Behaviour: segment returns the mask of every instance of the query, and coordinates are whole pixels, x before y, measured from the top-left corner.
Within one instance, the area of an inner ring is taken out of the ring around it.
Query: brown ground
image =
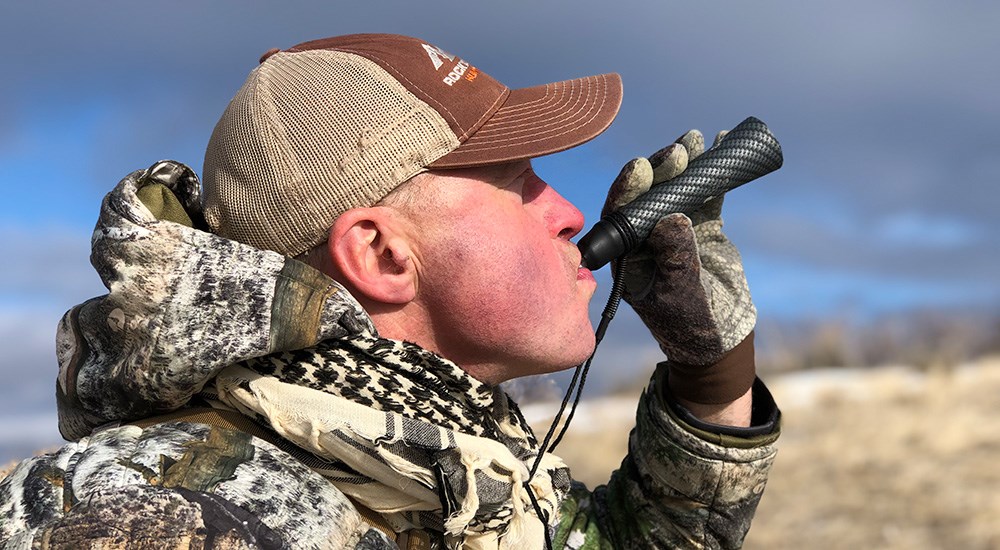
[[[803,373],[767,379],[785,413],[778,458],[746,544],[746,549],[870,549],[1000,548],[1000,358],[953,370],[921,375],[905,369],[884,369],[822,373]],[[623,413],[632,400],[603,401],[602,412],[594,410],[579,418],[557,451],[571,466],[575,477],[591,486],[603,482],[624,454],[630,414]]]

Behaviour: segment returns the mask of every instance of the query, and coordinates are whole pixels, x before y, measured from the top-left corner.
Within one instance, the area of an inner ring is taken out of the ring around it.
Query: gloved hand
[[[756,316],[738,251],[722,232],[721,211],[723,200],[721,196],[708,202],[689,217],[683,214],[669,214],[659,221],[645,242],[625,257],[624,298],[638,314],[668,357],[669,385],[675,396],[698,403],[712,404],[731,402],[751,388],[755,376],[752,336]],[[654,185],[670,185],[669,181],[685,170],[689,162],[704,152],[704,137],[696,130],[692,130],[648,159],[639,157],[626,164],[609,191],[602,216],[630,202]],[[725,135],[720,132],[716,143]]]

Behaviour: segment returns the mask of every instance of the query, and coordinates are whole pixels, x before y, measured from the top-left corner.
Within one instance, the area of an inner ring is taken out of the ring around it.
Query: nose
[[[552,237],[569,240],[583,230],[584,222],[584,217],[581,211],[557,192],[543,180],[537,177],[535,184],[539,186],[539,191],[533,202],[542,209],[542,220]]]

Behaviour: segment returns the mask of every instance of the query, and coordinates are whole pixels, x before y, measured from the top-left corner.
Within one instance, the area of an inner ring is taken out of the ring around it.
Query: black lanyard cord
[[[593,352],[583,364],[576,367],[574,374],[560,407],[549,428],[536,456],[525,485],[536,514],[543,523],[547,550],[552,550],[551,541],[548,529],[547,518],[543,513],[530,486],[530,482],[536,472],[545,453],[552,452],[561,441],[568,428],[578,406],[590,367],[598,346],[602,340],[610,323],[617,311],[622,297],[625,265],[627,260],[623,258],[616,263],[614,281],[608,301],[602,313],[600,322],[595,332],[595,346]],[[576,390],[569,413],[557,436],[550,446],[548,446],[571,398]]]

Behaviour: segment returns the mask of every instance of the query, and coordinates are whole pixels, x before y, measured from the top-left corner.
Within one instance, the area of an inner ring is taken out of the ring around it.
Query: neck
[[[436,330],[432,318],[425,309],[412,303],[397,307],[387,307],[383,304],[376,305],[361,303],[369,314],[380,336],[390,339],[411,342],[451,361],[472,377],[485,384],[495,386],[511,378],[509,374],[512,369],[492,358],[482,358],[466,353],[442,334],[446,331]]]

